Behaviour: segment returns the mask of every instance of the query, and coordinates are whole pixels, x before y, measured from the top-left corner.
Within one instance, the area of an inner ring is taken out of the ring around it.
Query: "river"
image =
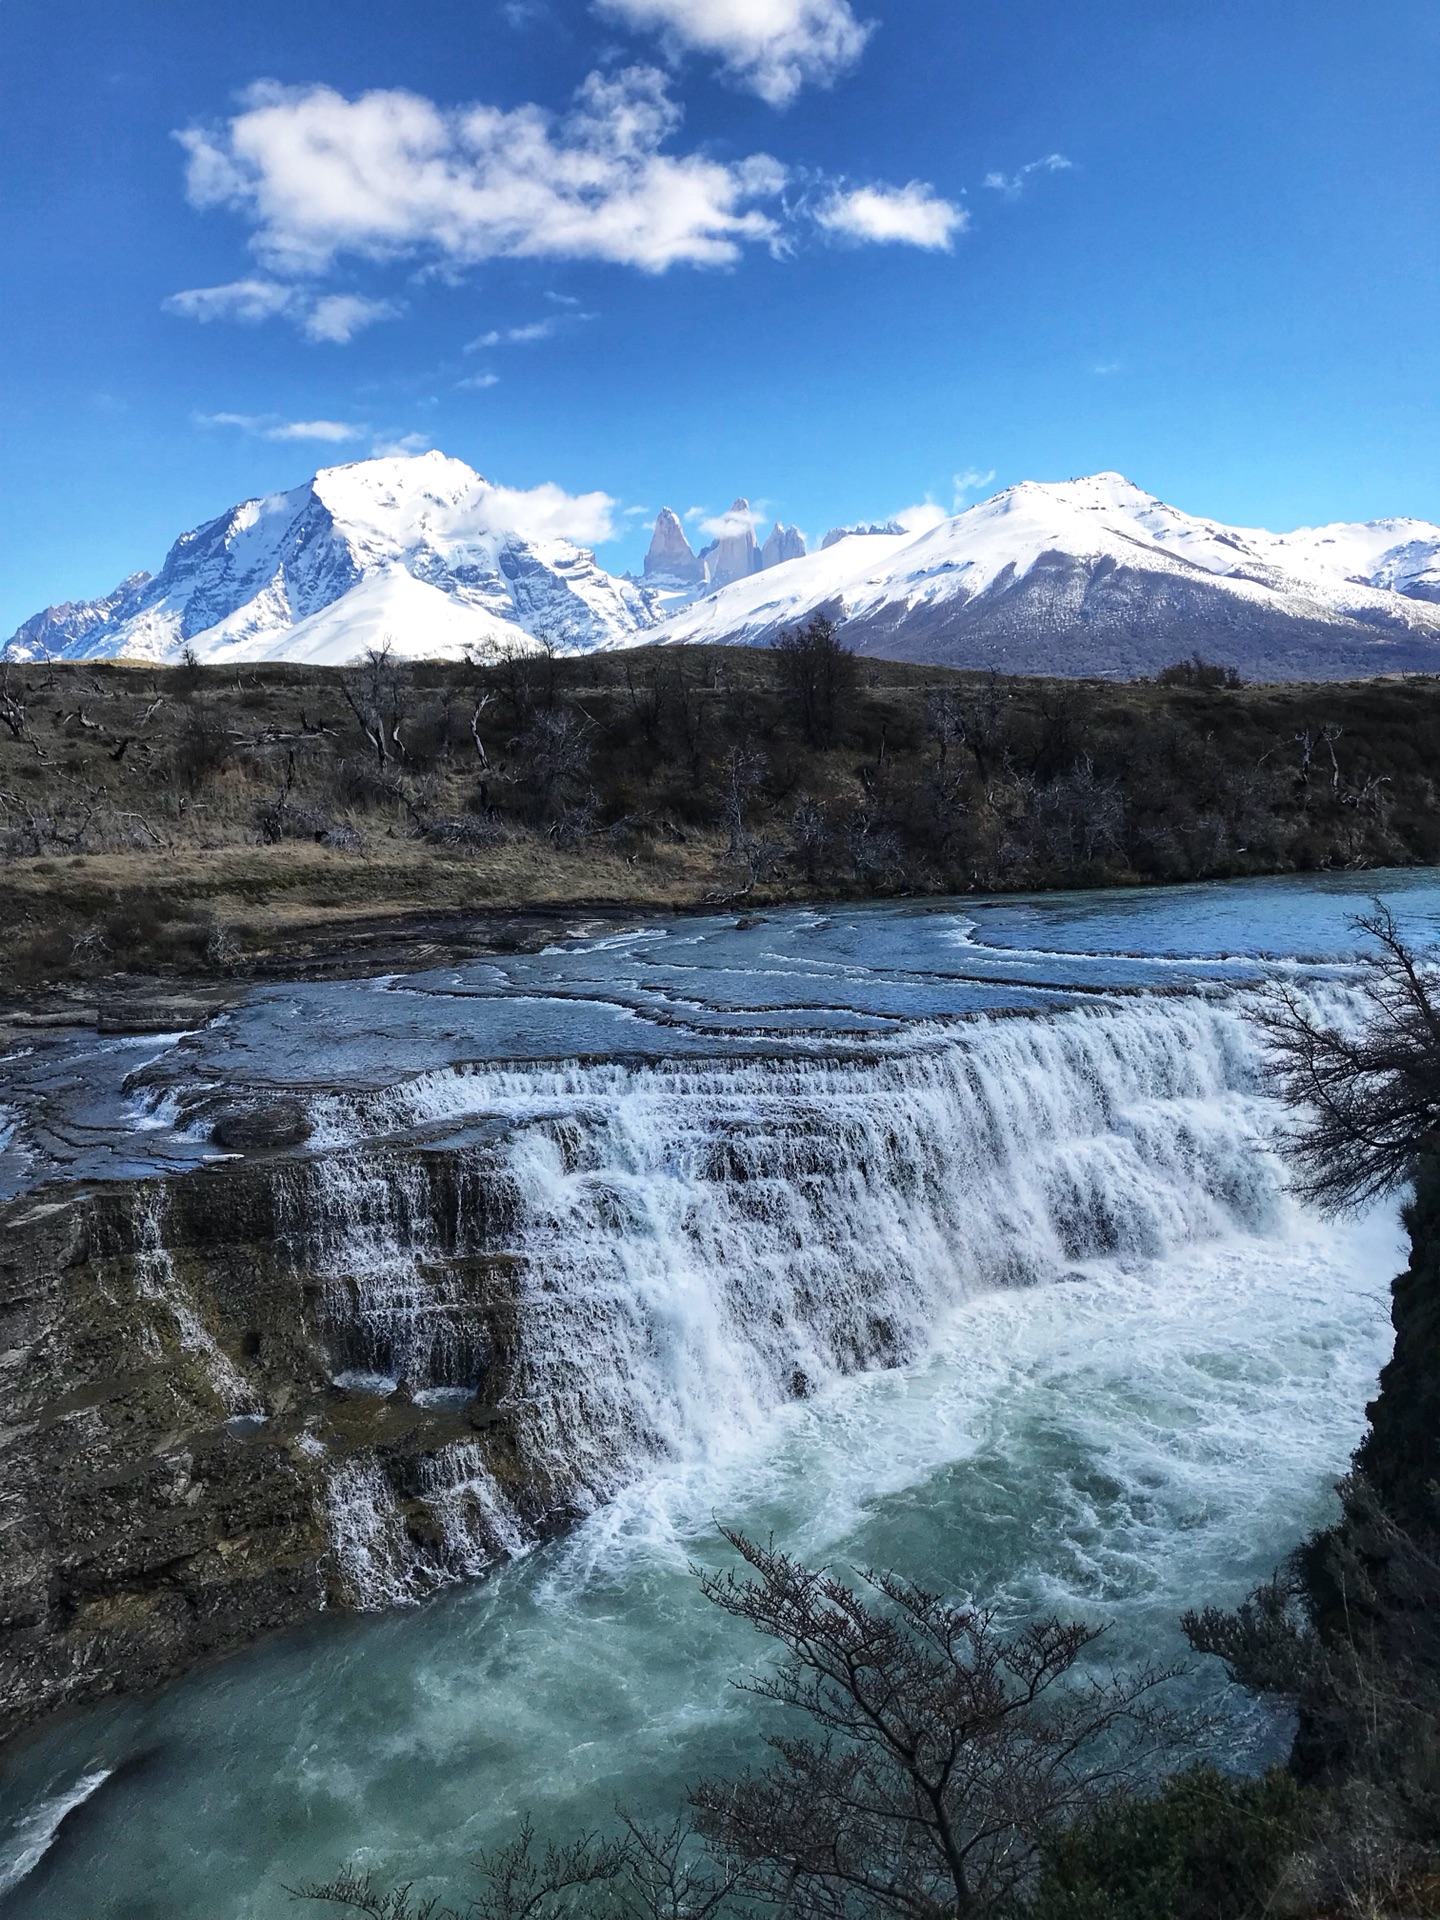
[[[258,1920],[296,1911],[284,1889],[349,1863],[425,1893],[463,1894],[466,1861],[530,1813],[547,1833],[675,1806],[686,1779],[753,1758],[768,1711],[734,1686],[762,1649],[699,1596],[693,1568],[724,1563],[723,1523],[843,1567],[888,1566],[1014,1615],[1055,1610],[1110,1622],[1108,1659],[1181,1659],[1180,1610],[1239,1598],[1327,1513],[1389,1345],[1386,1286],[1402,1255],[1394,1209],[1337,1226],[1287,1196],[1246,1006],[1259,985],[1281,974],[1344,1012],[1354,993],[1352,914],[1380,889],[1414,939],[1440,937],[1440,886],[1428,871],[1034,898],[795,910],[566,938],[550,951],[400,978],[259,989],[200,1033],[131,1042],[60,1039],[10,1067],[9,1184],[186,1169],[212,1154],[200,1116],[215,1087],[283,1088],[304,1097],[316,1131],[300,1158],[324,1256],[356,1286],[377,1331],[362,1389],[388,1393],[402,1373],[435,1394],[470,1392],[463,1355],[447,1350],[394,1230],[398,1200],[376,1172],[389,1141],[498,1145],[524,1204],[531,1442],[570,1477],[577,1523],[542,1544],[513,1531],[514,1558],[425,1595],[364,1480],[335,1486],[334,1544],[370,1613],[330,1616],[163,1689],[71,1715],[16,1745],[0,1773],[0,1908],[8,1920]],[[1177,1691],[1217,1715],[1210,1749],[1237,1766],[1283,1753],[1286,1729],[1200,1662]]]

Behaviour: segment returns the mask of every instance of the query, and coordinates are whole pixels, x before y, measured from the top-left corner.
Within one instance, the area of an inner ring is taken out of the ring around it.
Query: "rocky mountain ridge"
[[[1196,650],[1263,681],[1356,677],[1396,671],[1440,672],[1440,527],[1411,518],[1333,525],[1279,534],[1188,516],[1112,472],[1060,483],[1021,483],[917,533],[891,522],[832,529],[814,554],[797,528],[777,522],[762,547],[743,497],[715,523],[715,539],[695,552],[672,508],[660,511],[641,577],[613,576],[575,542],[513,527],[537,498],[494,487],[462,462],[434,453],[330,467],[292,491],[246,502],[178,539],[157,575],[136,573],[103,599],[52,606],[25,623],[0,652],[8,660],[116,658],[173,662],[190,649],[202,660],[286,659],[333,666],[383,644],[407,658],[452,658],[552,646],[570,653],[662,642],[770,645],[787,629],[822,612],[842,623],[848,647],[863,654],[929,664],[1112,678],[1146,675]]]
[[[246,501],[177,539],[157,574],[136,573],[103,600],[49,607],[21,626],[2,651],[9,659],[122,657],[174,662],[188,648],[203,660],[289,659],[320,664],[339,664],[385,642],[403,657],[445,657],[538,647],[541,636],[569,651],[618,644],[647,632],[658,616],[646,590],[603,571],[589,551],[564,538],[528,536],[513,529],[516,496],[505,494],[460,461],[432,453],[382,458],[326,469],[289,492]]]
[[[671,613],[660,635],[667,643],[772,644],[781,633],[821,612],[841,622],[846,643],[855,652],[927,664],[1118,678],[1149,674],[1195,650],[1237,665],[1246,676],[1268,681],[1357,677],[1395,671],[1440,672],[1440,527],[1408,518],[1334,525],[1282,534],[1232,527],[1182,513],[1114,473],[1054,484],[1021,483],[922,532],[857,530],[762,576],[738,581]]]
[[[805,555],[808,547],[800,528],[776,522],[763,547],[757,542],[748,500],[738,496],[722,520],[722,531],[698,552],[692,549],[678,515],[669,507],[661,508],[644,564],[643,581],[664,591],[693,594],[710,591]]]

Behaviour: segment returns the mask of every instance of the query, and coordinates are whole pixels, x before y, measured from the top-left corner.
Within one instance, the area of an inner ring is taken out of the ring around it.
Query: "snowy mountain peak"
[[[762,645],[820,610],[843,620],[851,647],[888,657],[1035,672],[1123,675],[1152,671],[1198,648],[1262,679],[1325,677],[1404,670],[1440,671],[1440,527],[1406,519],[1274,533],[1224,524],[1184,513],[1111,471],[1061,482],[1022,481],[916,535],[898,531],[834,540],[817,552],[740,580],[671,617],[662,632],[666,641],[736,641]]]
[[[672,510],[660,513],[642,581],[611,577],[576,537],[606,532],[611,502],[601,493],[572,498],[553,485],[518,491],[494,484],[460,460],[435,452],[330,466],[288,491],[245,501],[176,540],[158,574],[135,573],[103,599],[54,606],[28,620],[1,652],[13,659],[109,657],[174,660],[189,646],[203,659],[345,662],[382,643],[413,658],[558,645],[568,650],[634,645],[651,638],[763,645],[820,610],[843,621],[851,648],[896,658],[1017,671],[1121,676],[1150,672],[1197,649],[1260,679],[1324,678],[1402,670],[1440,672],[1440,526],[1401,517],[1275,533],[1187,515],[1115,472],[1012,486],[916,534],[891,523],[836,530],[810,555],[797,531],[777,525],[762,550],[743,499],[711,526],[716,539],[697,556]]]
[[[592,553],[565,536],[565,528],[587,518],[603,527],[608,502],[599,494],[573,500],[551,485],[524,491],[497,487],[458,459],[432,452],[413,456],[390,456],[326,468],[297,488],[241,503],[177,540],[157,575],[137,574],[101,601],[51,607],[24,624],[3,650],[8,658],[129,657],[171,661],[189,646],[203,659],[289,658],[335,664],[386,642],[398,653],[418,658],[536,647],[544,639],[569,648],[622,643],[652,626],[654,597],[602,571]]]

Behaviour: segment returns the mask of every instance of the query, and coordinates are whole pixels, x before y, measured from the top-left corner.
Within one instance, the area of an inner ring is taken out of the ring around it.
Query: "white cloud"
[[[319,294],[309,289],[255,277],[215,287],[186,289],[164,300],[163,310],[204,323],[219,319],[253,325],[283,315],[295,321],[307,338],[317,342],[347,343],[359,330],[377,321],[398,316],[399,309],[391,302],[350,294]]]
[[[195,207],[229,207],[253,223],[253,248],[271,272],[296,276],[323,272],[342,254],[384,259],[423,255],[456,266],[501,256],[606,260],[658,273],[675,264],[722,265],[735,261],[744,243],[776,241],[776,222],[753,203],[777,196],[785,182],[784,168],[763,153],[732,163],[659,151],[682,119],[658,69],[636,66],[612,76],[590,74],[568,115],[558,121],[533,104],[507,111],[478,104],[449,111],[414,93],[382,89],[351,101],[329,87],[286,88],[267,82],[250,89],[239,112],[221,130],[188,129],[177,136],[188,153],[187,192]],[[267,289],[240,318],[284,310],[283,288],[259,279],[236,286]],[[195,301],[212,289],[175,297],[197,317],[221,317],[218,304],[202,313]]]
[[[827,85],[856,62],[873,28],[856,19],[848,0],[598,0],[602,10],[641,30],[658,32],[671,52],[696,51],[716,57],[730,74],[773,106],[786,106],[806,83]]]
[[[985,176],[983,184],[986,188],[1000,192],[1007,199],[1017,199],[1031,177],[1037,173],[1051,173],[1073,169],[1073,164],[1065,155],[1055,152],[1026,164],[1011,176],[994,170]]]
[[[764,509],[764,503],[759,503],[755,506],[739,510],[732,508],[719,515],[701,518],[701,531],[717,539],[741,535],[759,528],[768,517]]]
[[[966,509],[968,495],[986,488],[995,478],[995,470],[982,471],[970,468],[952,476],[953,498],[949,509],[928,497],[922,502],[906,508],[892,516],[894,523],[911,535],[921,535]]]
[[[347,443],[363,438],[368,431],[366,426],[329,420],[285,421],[274,415],[255,416],[231,412],[194,415],[195,424],[203,427],[232,426],[264,439],[280,442],[316,441],[337,444]]]
[[[329,294],[316,299],[308,308],[301,322],[303,333],[312,341],[347,344],[356,333],[376,322],[397,317],[399,310],[393,303],[352,294]]]
[[[491,330],[466,343],[462,351],[467,353],[490,349],[498,345],[509,344],[529,344],[551,337],[559,330],[559,320],[549,319],[507,329]]]
[[[617,501],[600,491],[572,497],[554,483],[544,483],[532,489],[488,488],[478,510],[487,526],[512,532],[530,540],[565,539],[590,546],[616,537],[613,516]]]
[[[272,280],[250,278],[219,286],[183,290],[167,298],[163,304],[167,311],[205,323],[215,320],[225,320],[254,325],[290,310],[296,297],[295,289]]]
[[[908,534],[918,535],[929,531],[951,517],[944,508],[932,500],[928,500],[906,508],[893,516],[893,522]]]
[[[409,456],[428,451],[432,444],[431,437],[421,432],[413,432],[408,434],[377,439],[371,447],[372,457]]]
[[[482,390],[490,388],[500,383],[500,376],[492,372],[486,372],[465,378],[457,383],[458,390]]]
[[[820,206],[814,217],[824,231],[852,241],[906,244],[930,250],[949,250],[955,234],[964,231],[970,220],[965,210],[938,196],[930,186],[914,180],[903,188],[872,186],[837,192]]]
[[[350,424],[320,419],[320,420],[287,422],[266,431],[265,438],[280,441],[320,441],[338,444],[349,442],[363,437],[365,429]]]
[[[955,510],[959,511],[963,506],[968,495],[981,491],[994,481],[996,474],[994,469],[982,471],[972,467],[952,476]]]

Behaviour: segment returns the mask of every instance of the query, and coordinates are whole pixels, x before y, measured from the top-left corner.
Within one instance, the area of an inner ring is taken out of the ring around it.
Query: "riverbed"
[[[213,1156],[206,1119],[219,1092],[279,1089],[306,1102],[317,1182],[383,1142],[492,1140],[509,1157],[548,1314],[528,1374],[540,1442],[568,1449],[580,1518],[546,1543],[515,1535],[513,1558],[422,1597],[361,1528],[347,1537],[379,1612],[330,1616],[144,1697],[120,1699],[40,1730],[12,1751],[0,1776],[0,1903],[28,1920],[254,1920],[294,1911],[284,1889],[348,1864],[455,1899],[475,1849],[507,1838],[527,1811],[548,1834],[675,1806],[687,1779],[754,1759],[768,1711],[733,1686],[764,1650],[700,1597],[693,1568],[724,1563],[723,1524],[842,1567],[889,1566],[1017,1617],[1052,1610],[1110,1623],[1108,1659],[1182,1660],[1181,1610],[1238,1598],[1327,1514],[1389,1344],[1386,1287],[1402,1255],[1394,1208],[1337,1226],[1289,1196],[1246,1009],[1279,976],[1344,1012],[1355,992],[1353,915],[1379,890],[1416,941],[1440,937],[1440,885],[1426,872],[1031,898],[799,910],[570,937],[544,953],[383,980],[261,988],[201,1031],[116,1045],[72,1035],[9,1065],[4,1171],[11,1183],[185,1173]],[[1283,1753],[1287,1729],[1199,1662],[1176,1691],[1216,1715],[1208,1750],[1247,1767]],[[382,1287],[388,1252],[373,1204],[351,1192]],[[394,1371],[374,1370],[377,1395],[420,1362],[396,1335]]]

